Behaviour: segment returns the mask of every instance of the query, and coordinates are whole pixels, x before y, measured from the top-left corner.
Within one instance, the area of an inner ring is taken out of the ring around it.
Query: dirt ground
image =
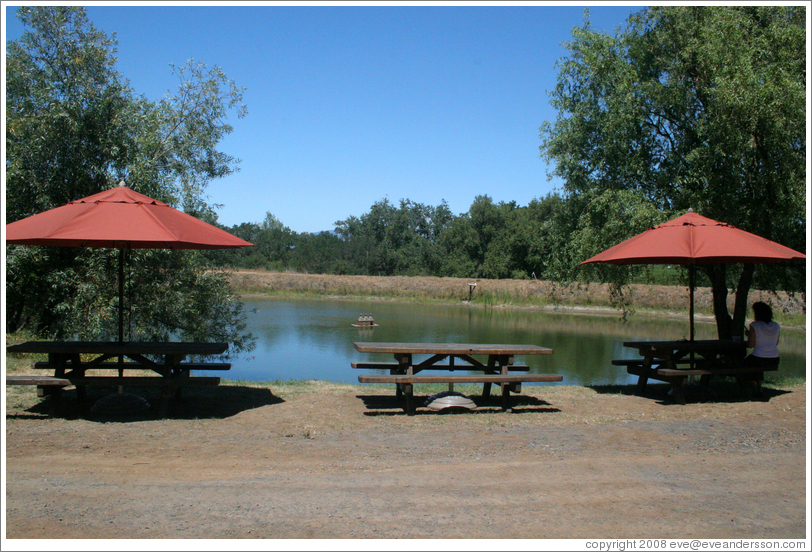
[[[46,401],[13,399],[6,408],[6,545],[17,539],[423,539],[756,538],[807,539],[806,386],[790,389],[767,388],[759,400],[743,400],[735,386],[689,387],[689,405],[671,404],[665,387],[653,385],[644,396],[634,396],[632,387],[525,386],[512,413],[501,412],[496,398],[472,412],[434,412],[422,407],[413,418],[403,414],[390,387],[358,386],[312,382],[305,385],[272,387],[234,385],[189,390],[162,421],[153,417],[154,407],[144,415],[114,417],[82,409],[68,390],[62,416],[50,418]],[[131,390],[155,404],[151,390]]]

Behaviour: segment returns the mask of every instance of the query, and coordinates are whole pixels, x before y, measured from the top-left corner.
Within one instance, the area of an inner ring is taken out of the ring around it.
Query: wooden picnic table
[[[547,382],[562,381],[563,376],[552,374],[530,374],[527,366],[514,364],[516,356],[553,354],[553,349],[532,345],[496,344],[412,343],[388,342],[355,342],[354,347],[361,353],[386,353],[394,355],[395,362],[352,362],[352,368],[388,370],[388,375],[359,375],[359,383],[395,383],[397,396],[405,395],[405,410],[408,415],[414,415],[415,409],[412,386],[417,383],[447,383],[451,392],[455,383],[483,383],[483,399],[490,397],[491,384],[500,384],[502,391],[502,405],[504,410],[510,411],[509,392],[520,393],[522,382]],[[450,375],[449,373],[458,370],[480,372],[472,375]],[[416,361],[414,355],[430,355],[427,359]],[[432,375],[420,374],[425,371],[446,372]],[[483,362],[476,356],[484,356],[488,359]]]
[[[778,368],[746,367],[742,362],[746,354],[746,343],[739,340],[675,340],[671,341],[643,341],[623,342],[624,347],[636,349],[641,358],[612,360],[613,365],[626,366],[629,374],[638,375],[637,392],[643,394],[648,379],[657,379],[671,384],[675,400],[681,404],[685,404],[684,385],[688,377],[699,376],[702,383],[706,383],[713,376],[734,376],[742,383],[753,383],[760,389],[764,371]]]
[[[37,385],[39,396],[53,395],[53,408],[57,410],[62,388],[68,385],[74,385],[80,398],[85,398],[85,386],[162,386],[161,417],[166,415],[169,399],[173,391],[177,397],[182,387],[204,385],[219,385],[220,377],[191,377],[191,370],[230,370],[230,364],[217,362],[190,362],[185,360],[191,355],[207,357],[227,352],[228,344],[220,342],[136,342],[30,341],[7,346],[7,353],[47,354],[48,360],[33,363],[35,369],[52,371],[54,376],[7,376],[5,383],[15,385]],[[127,370],[149,370],[157,373],[162,377],[128,376],[123,373]],[[89,370],[115,370],[117,375],[89,376],[85,373]]]

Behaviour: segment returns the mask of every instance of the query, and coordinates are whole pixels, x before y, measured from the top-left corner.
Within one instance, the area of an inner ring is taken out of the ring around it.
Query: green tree
[[[344,269],[354,265],[356,273],[376,275],[417,275],[434,274],[442,264],[444,251],[439,240],[451,223],[453,216],[444,201],[438,208],[402,199],[397,207],[386,198],[373,204],[370,210],[359,218],[354,216],[335,223],[335,233],[347,245],[341,250],[346,253],[348,262],[341,265]]]
[[[480,195],[475,198],[468,212],[455,219],[442,238],[442,243],[446,253],[446,261],[442,270],[442,276],[494,278],[526,278],[531,276],[522,270],[527,246],[522,246],[520,239],[527,236],[522,229],[521,209],[513,202],[495,204],[488,195]]]
[[[294,241],[294,247],[291,253],[290,267],[300,272],[328,274],[358,274],[348,253],[347,244],[333,232],[322,231],[316,234],[308,233],[296,234]]]
[[[290,251],[293,246],[294,239],[293,232],[271,213],[267,211],[265,220],[262,223],[255,242],[256,253],[262,255],[266,260],[266,266],[283,270],[287,265]]]
[[[103,190],[125,180],[129,187],[211,222],[217,220],[202,191],[210,181],[236,170],[237,160],[217,150],[218,141],[233,129],[225,122],[229,111],[243,116],[242,91],[218,69],[191,62],[185,67],[173,70],[179,80],[179,92],[155,103],[135,94],[124,77],[115,70],[116,40],[95,29],[82,7],[20,7],[17,14],[28,29],[19,40],[7,43],[6,95],[7,103],[6,211],[8,223]],[[104,250],[7,246],[7,324],[10,331],[23,327],[58,337],[96,338],[116,335],[116,271],[111,269],[116,253]],[[151,251],[132,251],[130,265],[139,267],[128,279],[130,337],[147,340],[171,335],[192,339],[215,338],[230,341],[234,352],[252,348],[252,337],[246,333],[241,307],[221,272],[211,271],[199,252]]]
[[[349,273],[354,274],[369,274],[369,252],[375,245],[374,239],[365,233],[362,222],[357,216],[351,216],[345,220],[335,222],[335,233],[342,242],[349,258]]]
[[[577,230],[575,241],[561,250],[572,266],[603,249],[642,230],[645,225],[665,221],[689,209],[797,249],[804,249],[806,228],[805,119],[805,6],[689,7],[650,7],[630,17],[627,28],[612,36],[592,30],[587,17],[584,27],[574,30],[568,57],[562,60],[551,103],[559,112],[557,120],[541,126],[541,155],[554,163],[552,173],[562,178],[571,221]],[[801,266],[759,267],[760,281],[754,279],[756,265],[701,267],[712,285],[719,336],[741,335],[747,311],[746,296],[755,280],[767,288],[801,289],[805,277]],[[734,311],[731,317],[726,302],[729,287],[737,290]]]
[[[561,276],[554,263],[556,257],[554,253],[567,243],[571,232],[563,233],[561,231],[566,223],[566,218],[562,216],[563,204],[561,196],[553,192],[542,198],[532,200],[526,208],[522,208],[518,214],[514,232],[514,251],[522,272],[538,279],[562,280]]]

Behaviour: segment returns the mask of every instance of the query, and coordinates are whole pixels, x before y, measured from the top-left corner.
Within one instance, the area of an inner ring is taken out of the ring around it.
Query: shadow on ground
[[[764,385],[758,395],[754,390],[743,387],[734,381],[712,381],[708,384],[688,383],[683,387],[687,403],[727,403],[751,401],[768,401],[775,397],[788,393],[788,391]],[[661,404],[676,404],[671,393],[671,385],[667,383],[655,383],[649,382],[641,396],[655,400]],[[601,394],[637,395],[637,384],[627,384],[625,385],[593,385],[585,386]]]
[[[26,414],[6,415],[17,418],[53,416],[69,419],[84,419],[102,422],[131,422],[157,419],[161,399],[160,389],[153,387],[126,387],[125,393],[119,393],[116,388],[87,388],[86,399],[80,400],[75,389],[63,390],[58,410],[54,413],[52,397],[45,398],[26,410]],[[254,408],[283,403],[282,399],[274,395],[270,389],[241,386],[223,385],[210,388],[183,388],[180,397],[171,399],[166,419],[224,419]]]
[[[470,410],[466,408],[453,407],[437,411],[432,410],[425,407],[425,402],[431,395],[427,394],[421,395],[415,394],[414,399],[416,407],[415,415],[437,415],[495,413],[503,412],[502,407],[501,396],[495,396],[485,399],[478,395],[468,396],[476,403],[476,409]],[[399,399],[392,393],[391,395],[357,395],[357,398],[361,399],[368,410],[363,413],[367,416],[383,416],[406,415],[405,408],[405,399]],[[532,396],[516,395],[510,398],[511,414],[557,412],[561,411],[547,402]]]

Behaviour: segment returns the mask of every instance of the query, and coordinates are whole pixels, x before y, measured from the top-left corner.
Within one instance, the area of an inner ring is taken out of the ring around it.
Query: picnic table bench
[[[448,384],[451,392],[455,383],[483,383],[482,399],[488,399],[492,384],[500,385],[502,392],[502,409],[510,412],[510,393],[520,393],[522,382],[549,382],[562,381],[563,376],[552,374],[529,374],[529,366],[513,364],[516,355],[553,354],[552,349],[531,345],[452,344],[430,343],[380,343],[360,342],[354,344],[357,351],[368,353],[389,353],[395,355],[395,362],[352,362],[352,368],[388,370],[389,374],[359,375],[359,383],[395,383],[397,398],[405,397],[404,411],[409,415],[415,415],[414,384],[435,383]],[[455,369],[481,373],[458,375],[450,375]],[[419,354],[431,355],[428,359],[418,362],[414,361],[414,356]],[[487,355],[487,361],[483,362],[473,357]],[[443,373],[425,375],[422,371],[438,371]],[[448,358],[447,364],[439,362]],[[462,365],[454,361],[462,360]]]
[[[373,369],[390,370],[394,375],[401,366],[396,362],[352,362],[351,367],[355,369]],[[461,365],[456,365],[452,363],[443,363],[441,364],[433,364],[422,367],[421,370],[446,370],[451,371],[471,368],[471,366]],[[528,372],[530,366],[512,364],[509,371],[519,371]]]
[[[183,387],[218,386],[221,378],[208,376],[192,376],[190,371],[217,370],[230,370],[230,363],[214,362],[189,362],[185,360],[189,355],[210,356],[224,353],[228,347],[227,343],[173,342],[51,342],[32,341],[7,346],[7,353],[22,353],[47,354],[49,360],[33,362],[33,369],[53,371],[54,376],[6,376],[6,385],[36,385],[38,396],[52,396],[52,413],[59,410],[61,391],[69,385],[75,386],[80,401],[86,397],[85,387],[118,387],[120,391],[126,386],[149,386],[161,388],[160,418],[166,416],[171,396],[178,398]],[[116,370],[116,375],[88,375],[89,371]],[[146,370],[156,375],[125,375],[125,371]]]

